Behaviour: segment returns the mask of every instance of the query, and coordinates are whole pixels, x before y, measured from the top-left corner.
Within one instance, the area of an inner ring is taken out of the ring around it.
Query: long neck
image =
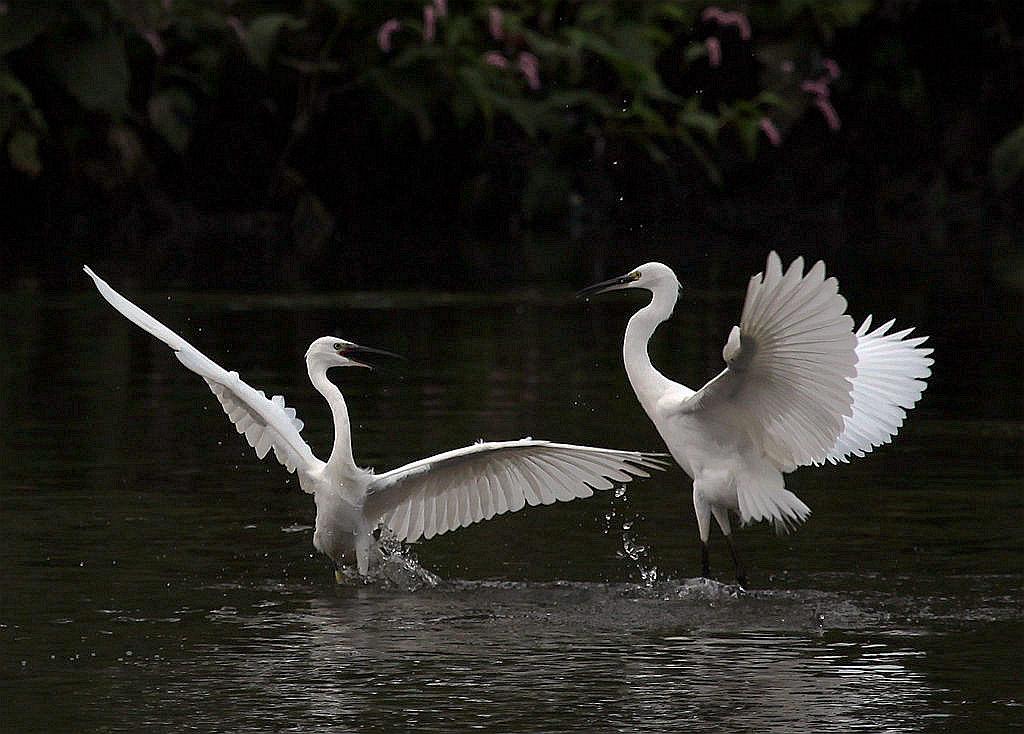
[[[623,359],[627,375],[633,388],[644,407],[649,412],[658,398],[673,383],[653,367],[648,352],[648,343],[658,325],[671,315],[677,299],[677,288],[666,288],[653,291],[651,302],[632,316],[627,324],[623,346]]]
[[[334,424],[334,441],[332,451],[327,463],[327,471],[337,477],[352,475],[358,471],[352,453],[350,424],[347,406],[339,388],[327,379],[326,368],[318,365],[309,365],[308,370],[311,381],[316,388],[325,398],[331,410]]]

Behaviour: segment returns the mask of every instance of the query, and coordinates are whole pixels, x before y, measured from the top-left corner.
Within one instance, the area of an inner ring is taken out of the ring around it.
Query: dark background
[[[76,270],[87,261],[116,282],[155,288],[278,291],[420,288],[483,291],[504,287],[575,288],[654,258],[671,264],[690,288],[740,288],[769,251],[825,259],[851,301],[854,313],[896,313],[984,352],[980,331],[1019,346],[1024,258],[1021,237],[1024,152],[1024,19],[1018,2],[863,0],[735,4],[753,30],[747,40],[739,24],[708,17],[705,4],[678,2],[347,2],[340,0],[233,2],[8,1],[0,7],[0,214],[4,223],[0,288],[58,290],[85,285]],[[806,81],[824,81],[840,127],[830,127]],[[538,57],[540,84],[535,90],[516,65],[524,52]],[[401,22],[385,53],[377,32],[389,17]],[[711,66],[706,39],[719,39],[722,64]],[[502,71],[482,60],[487,52],[502,54],[510,66]],[[758,125],[766,118],[781,132],[775,147]],[[436,13],[433,39],[425,39],[424,6]],[[493,9],[500,9],[500,39],[491,26]]]

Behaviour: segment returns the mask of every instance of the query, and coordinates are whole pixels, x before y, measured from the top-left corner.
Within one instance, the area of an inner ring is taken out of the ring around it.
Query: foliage
[[[697,0],[218,0],[9,0],[0,6],[0,174],[27,182],[40,212],[55,201],[83,212],[106,195],[112,209],[160,199],[162,211],[274,212],[300,250],[315,254],[342,240],[341,218],[365,218],[363,239],[375,218],[400,210],[419,227],[424,215],[458,223],[464,236],[518,241],[522,259],[543,270],[559,259],[549,242],[586,239],[586,231],[619,215],[622,192],[633,202],[669,201],[684,188],[714,197],[740,187],[799,149],[830,150],[856,142],[859,155],[892,156],[926,139],[917,132],[935,124],[936,78],[923,64],[946,56],[922,52],[932,32],[913,28],[931,6],[907,0],[749,0],[717,7]],[[1008,190],[1022,175],[1019,117],[1009,121],[990,116],[983,155],[997,189]],[[984,43],[946,43],[964,59],[987,52],[1000,63],[1018,41],[1006,0],[984,0]],[[962,22],[977,6],[963,0],[950,4]],[[866,143],[889,135],[890,148]],[[375,208],[365,206],[388,196],[393,201]],[[880,110],[887,123],[870,130]],[[924,143],[917,156],[935,159]],[[413,183],[426,173],[432,184]]]
[[[121,145],[155,154],[154,143],[185,155],[203,110],[227,93],[225,67],[243,51],[254,80],[273,98],[295,100],[288,145],[307,132],[310,120],[334,94],[355,87],[379,90],[398,112],[414,120],[422,140],[430,140],[440,125],[482,129],[486,141],[510,134],[507,122],[522,135],[551,147],[555,159],[564,146],[600,148],[624,140],[656,161],[668,161],[679,144],[700,162],[711,182],[723,181],[715,150],[725,130],[733,130],[749,156],[757,155],[759,122],[784,102],[778,94],[762,90],[706,103],[703,85],[716,83],[712,75],[686,80],[688,72],[707,72],[706,34],[719,30],[700,22],[700,2],[560,2],[537,0],[501,4],[480,0],[454,3],[391,2],[366,6],[351,0],[243,0],[239,2],[188,0],[42,0],[6,5],[0,20],[0,135],[13,167],[33,177],[41,173],[48,148],[55,157],[72,154],[82,136],[121,140]],[[831,2],[829,12],[812,3],[806,7],[832,25],[855,21],[858,2]],[[399,21],[387,51],[378,48],[380,28],[390,17]],[[796,16],[805,8],[791,1],[784,13]],[[747,42],[736,45],[737,54],[748,55]]]

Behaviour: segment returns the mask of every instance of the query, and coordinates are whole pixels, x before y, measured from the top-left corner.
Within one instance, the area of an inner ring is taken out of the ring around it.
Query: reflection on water
[[[516,731],[1013,731],[1024,713],[1019,681],[1022,623],[1024,431],[1010,399],[1004,415],[952,422],[930,408],[960,399],[932,388],[896,444],[850,465],[796,473],[789,482],[815,513],[796,534],[778,539],[763,527],[737,533],[755,590],[698,580],[695,530],[685,477],[678,470],[591,499],[517,513],[421,543],[393,558],[391,585],[337,587],[328,563],[311,548],[312,502],[278,466],[259,462],[227,423],[204,383],[182,369],[163,347],[90,297],[46,305],[11,296],[0,331],[7,354],[0,367],[0,561],[4,570],[0,620],[4,731]],[[308,383],[300,360],[309,340],[329,331],[405,354],[411,367],[402,375],[338,375],[349,402],[357,459],[381,470],[478,439],[533,437],[637,449],[659,449],[660,441],[634,400],[618,360],[618,341],[630,304],[584,308],[558,302],[360,302],[243,302],[159,297],[141,301],[261,389],[286,395],[306,423],[305,437],[324,454],[332,441],[329,413]],[[681,317],[653,348],[670,373],[691,384],[713,373],[733,309],[712,305],[697,318]],[[1016,354],[991,368],[987,390],[1017,391]],[[712,571],[731,579],[729,555],[712,537]],[[415,587],[400,573],[436,573],[442,582]]]

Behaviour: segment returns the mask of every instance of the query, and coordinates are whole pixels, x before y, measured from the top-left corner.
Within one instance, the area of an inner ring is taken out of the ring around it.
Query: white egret
[[[804,275],[802,258],[797,258],[784,274],[779,256],[771,252],[764,273],[755,275],[749,283],[739,325],[732,328],[722,352],[727,367],[696,392],[667,378],[652,366],[647,345],[656,328],[673,313],[680,285],[672,269],[656,261],[580,291],[583,298],[614,290],[638,288],[652,292],[651,302],[628,319],[623,346],[624,365],[634,392],[678,463],[693,481],[693,500],[701,545],[702,576],[709,576],[708,543],[712,515],[727,540],[741,587],[747,583],[731,538],[730,511],[744,524],[766,519],[781,535],[807,518],[811,509],[784,486],[783,474],[803,465],[845,462],[891,440],[927,385],[932,349],[920,347],[927,337],[907,338],[912,329],[889,333],[893,320],[872,331],[870,315],[855,332],[835,277],[825,278],[825,266],[820,260]]]
[[[226,371],[153,317],[115,291],[89,268],[84,267],[103,297],[127,319],[167,344],[184,365],[204,378],[237,429],[262,458],[271,450],[289,472],[297,472],[301,489],[315,496],[316,516],[313,546],[341,567],[354,555],[359,574],[369,574],[375,529],[382,523],[401,541],[425,539],[523,507],[592,496],[594,489],[604,490],[647,474],[645,469],[666,469],[667,455],[554,443],[533,439],[479,443],[423,459],[379,475],[357,466],[353,458],[348,410],[339,388],[326,378],[329,367],[368,366],[373,355],[395,355],[330,336],[315,339],[305,354],[308,374],[315,388],[325,397],[333,416],[335,434],[332,452],[326,462],[317,459],[300,434],[303,424],[281,396],[267,397],[240,379],[238,373]]]

